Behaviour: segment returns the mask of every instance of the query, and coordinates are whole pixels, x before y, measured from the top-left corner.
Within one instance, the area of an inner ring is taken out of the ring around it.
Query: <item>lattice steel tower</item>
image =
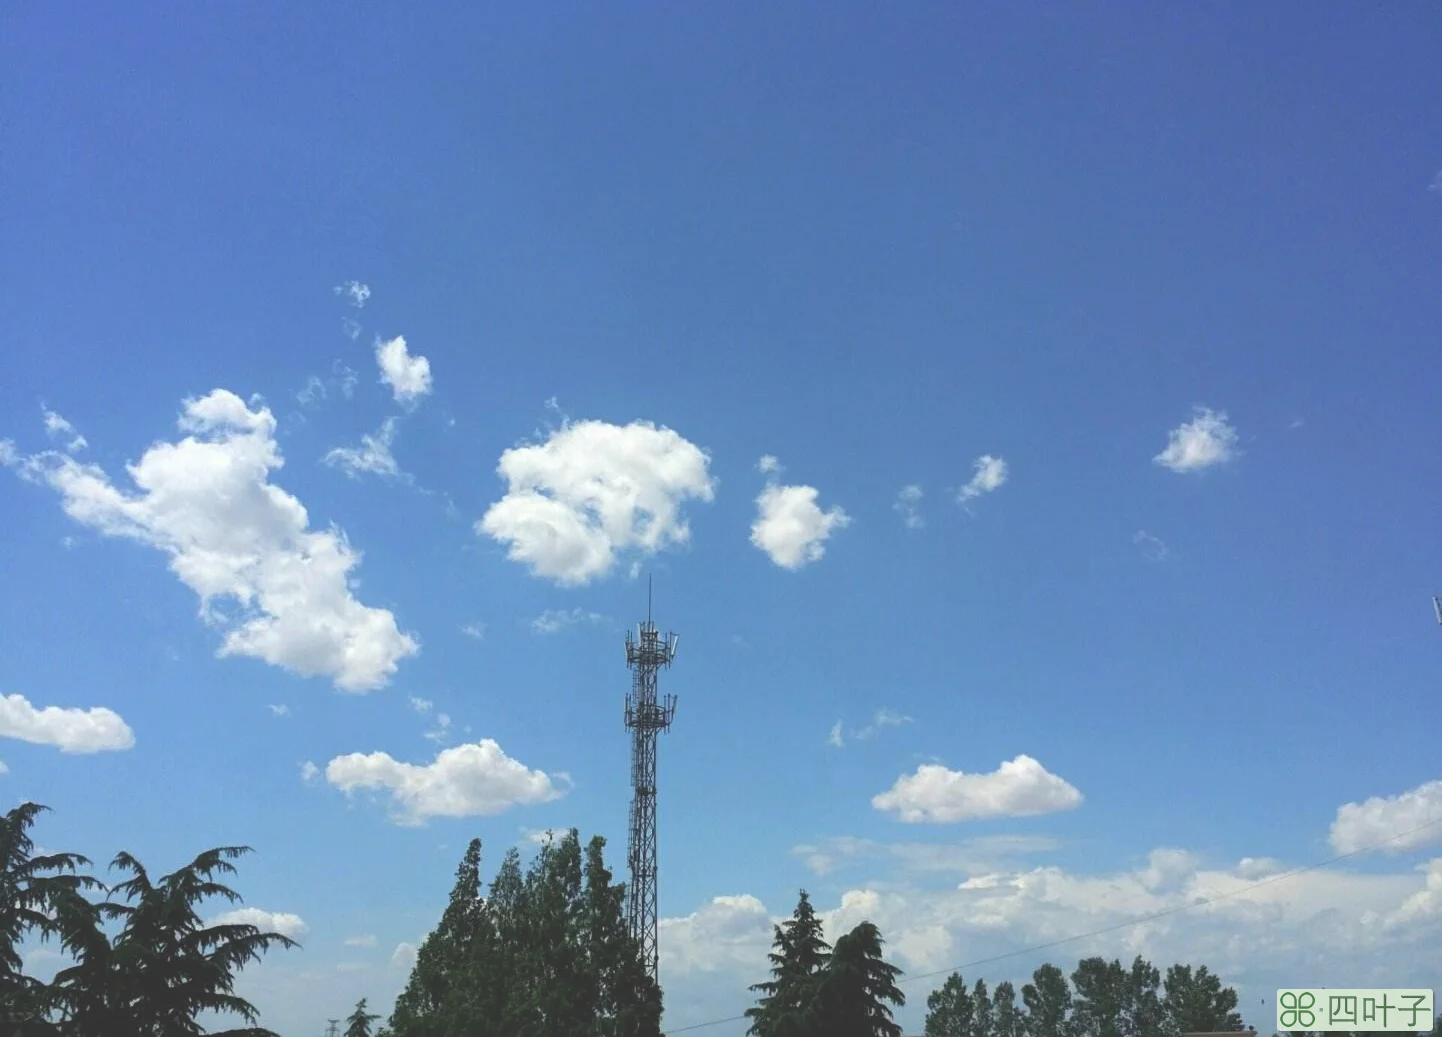
[[[632,672],[632,689],[626,698],[625,725],[632,733],[632,758],[631,771],[633,795],[630,811],[628,857],[631,879],[627,894],[629,927],[641,950],[646,969],[654,980],[658,972],[657,919],[657,857],[656,812],[657,733],[669,730],[674,715],[676,699],[672,694],[657,702],[657,673],[674,659],[678,637],[669,633],[662,639],[651,619],[650,581],[648,577],[648,617],[638,628],[635,638],[629,631],[625,640],[627,664]]]

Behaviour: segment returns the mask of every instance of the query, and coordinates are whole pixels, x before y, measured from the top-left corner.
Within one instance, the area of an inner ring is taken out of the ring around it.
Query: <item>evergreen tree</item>
[[[343,1037],[373,1037],[371,1027],[373,1022],[381,1017],[379,1015],[366,1012],[367,999],[362,998],[357,1004],[353,1012],[346,1021],[346,1029]]]
[[[752,1037],[808,1037],[816,1023],[814,1016],[814,996],[817,977],[829,960],[830,948],[823,938],[821,923],[815,914],[806,891],[802,890],[792,918],[774,930],[773,950],[770,954],[772,979],[749,988],[761,994],[758,1004],[744,1013],[753,1022],[747,1032]]]
[[[1048,963],[1041,966],[1033,973],[1033,982],[1023,985],[1022,998],[1025,1005],[1024,1027],[1027,1037],[1071,1037],[1072,1023],[1070,1016],[1072,1005],[1072,995],[1065,976],[1058,967]]]
[[[1235,1011],[1238,1001],[1235,989],[1223,987],[1219,978],[1202,965],[1194,971],[1192,966],[1178,964],[1169,968],[1165,976],[1162,1004],[1165,1032],[1173,1037],[1184,1033],[1236,1031],[1242,1028],[1242,1017]]]
[[[865,920],[838,940],[816,984],[816,1002],[820,1025],[816,1033],[828,1037],[902,1037],[902,1028],[893,1020],[891,1005],[903,1005],[906,997],[894,982],[902,970],[882,959],[883,939],[874,923]]]
[[[61,934],[55,917],[66,894],[104,886],[94,878],[78,874],[78,868],[92,863],[78,854],[64,853],[35,857],[29,831],[39,814],[49,809],[39,804],[26,802],[0,817],[0,1032],[26,1037],[54,1032],[46,1018],[50,1004],[50,991],[44,984],[24,974],[19,947],[29,934],[37,934],[44,940]]]
[[[1003,981],[997,985],[992,996],[992,1023],[995,1037],[1025,1037],[1025,1018],[1017,1005],[1015,988],[1011,982]]]
[[[598,1022],[597,1037],[661,1037],[662,991],[648,972],[625,918],[625,885],[612,883],[612,876],[604,861],[605,839],[595,835],[587,846],[583,868],[584,885],[581,940],[590,967],[598,978],[595,1003]]]
[[[972,1037],[972,1028],[975,1009],[975,1002],[968,990],[963,976],[959,973],[952,973],[940,987],[927,996],[928,1013],[924,1025],[924,1037]]]

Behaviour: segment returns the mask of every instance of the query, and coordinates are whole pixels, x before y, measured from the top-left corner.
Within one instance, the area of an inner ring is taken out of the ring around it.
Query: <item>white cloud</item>
[[[551,828],[539,829],[523,827],[521,833],[524,839],[533,845],[542,846],[554,841],[556,830]]]
[[[340,360],[336,360],[333,364],[333,371],[342,395],[349,400],[352,396],[360,377],[357,372],[349,367]]]
[[[1153,561],[1161,561],[1167,558],[1169,553],[1167,545],[1158,537],[1144,530],[1139,530],[1134,534],[1132,541],[1147,559]]]
[[[751,528],[750,542],[768,555],[775,565],[794,571],[822,559],[825,553],[825,543],[833,532],[849,526],[850,518],[839,505],[823,512],[817,503],[818,489],[804,485],[781,485],[771,481],[756,499],[757,517]],[[767,454],[758,466],[761,470],[773,473],[781,469],[775,458]]]
[[[297,401],[304,405],[308,406],[326,398],[327,394],[326,385],[318,376],[310,375],[307,380],[306,386],[296,394]]]
[[[1442,171],[1439,171],[1431,182],[1428,187],[1428,191],[1442,195]]]
[[[345,298],[349,303],[358,309],[362,308],[371,295],[371,291],[368,286],[355,280],[351,280],[335,287],[334,293]]]
[[[415,696],[408,696],[409,703],[414,710],[423,715],[428,714],[431,710],[433,706],[433,702],[429,700]]]
[[[688,499],[713,500],[715,483],[708,471],[708,454],[672,430],[638,421],[623,427],[599,421],[586,421],[559,428],[543,443],[512,448],[502,453],[497,471],[508,483],[507,493],[475,524],[476,531],[508,546],[508,559],[527,565],[533,574],[569,586],[582,585],[610,573],[620,553],[634,552],[644,557],[689,541],[690,531],[681,509]]]
[[[418,951],[416,945],[401,941],[394,949],[390,962],[392,967],[408,972],[415,967]]]
[[[957,499],[959,503],[964,503],[996,490],[1007,481],[1009,471],[1007,463],[1001,458],[990,455],[983,455],[974,461],[974,473],[972,479],[958,490]]]
[[[0,737],[9,737],[31,743],[55,746],[65,753],[81,754],[130,749],[135,741],[133,732],[121,717],[110,709],[98,707],[88,709],[51,707],[37,709],[21,694],[0,697]]]
[[[403,477],[391,449],[395,437],[397,419],[393,416],[384,420],[375,434],[363,434],[359,447],[337,447],[329,451],[323,459],[326,464],[343,470],[349,478],[358,479],[365,472],[393,478]]]
[[[53,438],[71,437],[65,447],[66,452],[74,453],[87,447],[89,443],[84,436],[79,434],[71,423],[56,412],[42,408],[45,427],[48,435]]]
[[[909,842],[888,843],[848,836],[830,837],[815,844],[793,846],[791,854],[803,860],[816,875],[829,875],[846,865],[858,862],[891,861],[905,873],[974,875],[992,873],[1012,866],[1016,858],[1056,850],[1059,844],[1056,840],[1045,836],[996,835],[972,838],[958,842],[936,843]]]
[[[0,467],[10,467],[16,465],[20,460],[20,455],[14,442],[9,439],[0,439]]]
[[[466,636],[476,640],[480,640],[484,639],[486,631],[486,624],[480,621],[476,621],[462,626],[460,631]]]
[[[69,517],[110,536],[131,538],[165,552],[177,577],[200,596],[202,618],[226,631],[219,656],[250,656],[305,676],[329,676],[342,691],[367,691],[386,685],[401,660],[420,650],[414,636],[401,632],[391,611],[362,605],[351,593],[351,573],[362,559],[338,529],[312,531],[306,510],[296,498],[269,482],[270,471],[284,465],[275,437],[276,420],[264,405],[251,409],[235,394],[219,389],[202,398],[186,400],[179,423],[184,439],[153,444],[127,471],[139,491],[131,494],[114,486],[103,469],[51,452],[26,459],[21,472],[58,490]],[[225,598],[239,606],[239,615],[227,617],[216,605]]]
[[[1237,432],[1228,422],[1226,412],[1216,412],[1201,406],[1195,408],[1193,420],[1186,422],[1170,432],[1168,446],[1153,459],[1155,463],[1178,473],[1197,471],[1231,460],[1237,453]]]
[[[529,769],[505,754],[494,740],[488,739],[441,750],[431,764],[419,765],[400,762],[383,752],[355,753],[333,758],[324,770],[329,784],[349,794],[359,789],[384,789],[390,794],[393,820],[402,825],[418,825],[432,817],[492,816],[518,805],[534,805],[559,799],[569,788],[569,779],[559,772],[554,779],[540,770]]]
[[[1037,760],[1020,754],[1015,759],[1002,763],[997,770],[986,774],[969,774],[934,764],[921,764],[914,775],[902,775],[890,790],[872,798],[875,809],[894,814],[899,820],[909,823],[948,823],[987,818],[1032,816],[1072,809],[1082,804],[1082,793],[1061,778],[1048,772]]]
[[[375,352],[383,383],[391,387],[395,400],[402,405],[411,405],[432,391],[432,379],[429,362],[426,357],[410,355],[405,338],[399,336],[387,341],[377,340]]]
[[[925,527],[925,518],[920,514],[919,507],[923,494],[922,486],[915,484],[911,484],[902,488],[893,507],[902,516],[905,527],[909,529],[919,529]]]
[[[762,901],[752,895],[724,895],[715,897],[693,914],[678,918],[663,918],[658,921],[658,943],[668,972],[714,972],[727,968],[751,972],[764,965],[766,953],[771,942],[773,921]]]
[[[378,940],[375,934],[363,934],[349,937],[344,940],[344,946],[348,947],[365,948],[375,948],[378,944]]]
[[[831,728],[827,740],[829,745],[840,748],[845,746],[842,721],[838,720]]]
[[[853,733],[853,737],[859,740],[869,739],[881,730],[888,727],[896,727],[913,721],[911,717],[902,715],[895,711],[888,708],[881,708],[876,711],[870,724]]]
[[[759,460],[757,464],[757,470],[765,474],[778,474],[782,471],[782,467],[777,457],[773,455],[763,455]]]
[[[555,609],[547,610],[532,620],[530,626],[534,633],[543,635],[554,634],[581,622],[598,623],[603,622],[605,617],[598,613],[585,611],[578,607],[570,610]]]
[[[1380,843],[1379,852],[1402,853],[1442,841],[1442,780],[1428,782],[1395,796],[1370,798],[1364,802],[1343,804],[1338,810],[1329,834],[1329,842],[1338,854],[1351,854]]]
[[[254,926],[264,933],[278,933],[294,940],[302,940],[308,933],[308,927],[301,917],[295,914],[271,912],[252,907],[242,907],[225,912],[210,919],[208,925],[249,925]]]
[[[8,766],[2,761],[0,761],[0,775],[8,773]]]
[[[308,783],[313,781],[318,777],[320,772],[318,766],[311,761],[305,761],[300,768],[302,780]]]
[[[436,728],[424,734],[424,737],[438,743],[442,743],[448,740],[450,736],[451,717],[445,713],[439,713],[436,717]]]
[[[283,704],[277,705],[274,704],[266,706],[274,716],[281,717],[290,715],[290,710],[288,706]]]

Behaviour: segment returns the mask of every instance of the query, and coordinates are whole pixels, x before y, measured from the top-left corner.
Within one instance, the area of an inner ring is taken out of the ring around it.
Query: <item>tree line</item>
[[[7,1037],[200,1037],[207,1032],[196,1019],[204,1014],[238,1015],[245,1025],[216,1032],[212,1037],[279,1037],[260,1025],[255,1007],[233,992],[237,974],[272,949],[298,947],[293,939],[246,924],[205,924],[197,909],[206,899],[241,900],[222,880],[236,872],[234,861],[251,851],[245,846],[214,847],[170,874],[154,878],[135,857],[122,851],[111,864],[124,878],[111,886],[84,872],[92,863],[78,853],[35,854],[30,830],[45,807],[27,802],[0,817],[0,1035]],[[544,844],[524,873],[517,849],[508,850],[488,887],[481,885],[481,840],[468,844],[441,920],[421,944],[407,983],[384,1024],[362,999],[346,1019],[343,1037],[661,1037],[662,990],[648,974],[625,917],[625,890],[604,863],[604,839],[595,836],[583,849],[576,829]],[[1018,992],[1011,982],[968,984],[955,972],[927,996],[924,1037],[1166,1037],[1243,1029],[1235,992],[1204,966],[1172,965],[1163,973],[1139,955],[1129,966],[1095,956],[1081,961],[1069,977],[1053,964],[1040,966]],[[865,920],[830,943],[804,889],[791,918],[774,927],[769,979],[752,986],[757,1003],[745,1013],[750,1037],[904,1037],[892,1010],[905,1004],[900,969],[884,959],[882,933]],[[56,942],[72,962],[45,982],[25,973],[20,947],[31,938]],[[1442,1037],[1442,1015],[1432,1035]]]

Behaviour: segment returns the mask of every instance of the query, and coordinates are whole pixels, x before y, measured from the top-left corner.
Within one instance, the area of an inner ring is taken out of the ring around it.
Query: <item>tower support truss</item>
[[[659,733],[670,729],[677,699],[670,694],[658,700],[658,671],[671,666],[678,638],[672,633],[662,637],[648,615],[647,620],[626,637],[626,662],[632,674],[632,686],[625,703],[625,724],[632,736],[631,779],[633,793],[629,818],[628,862],[630,871],[627,901],[629,927],[642,953],[644,964],[653,979],[657,977],[659,960],[657,941],[657,745]]]

